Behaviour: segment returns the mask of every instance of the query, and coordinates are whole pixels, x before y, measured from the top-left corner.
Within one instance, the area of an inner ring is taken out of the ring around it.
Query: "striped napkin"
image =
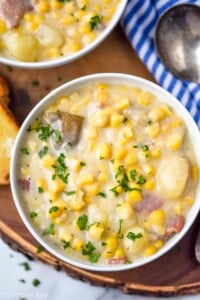
[[[140,58],[144,63],[152,74],[157,82],[176,97],[188,110],[200,128],[200,85],[192,82],[180,80],[166,69],[158,57],[155,49],[154,40],[154,35],[155,25],[160,15],[172,6],[183,3],[200,4],[200,0],[189,0],[185,1],[179,0],[128,0],[126,8],[121,20],[122,27],[128,39]]]

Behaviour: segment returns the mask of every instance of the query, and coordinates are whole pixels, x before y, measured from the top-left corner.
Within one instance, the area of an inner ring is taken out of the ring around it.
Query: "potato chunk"
[[[28,34],[18,33],[18,32],[14,30],[8,32],[4,34],[3,39],[6,48],[9,54],[13,57],[19,60],[23,61],[32,62],[37,61],[39,52],[39,49],[37,39],[33,36]]]
[[[41,24],[37,32],[37,38],[40,44],[45,47],[60,47],[62,46],[64,42],[64,38],[61,32],[57,29],[51,26],[51,27],[47,25],[43,24],[42,26]]]
[[[189,173],[189,163],[187,159],[187,158],[179,156],[173,156],[163,161],[159,167],[157,175],[157,179],[159,187],[162,193],[172,199],[173,199],[177,198],[181,196],[185,188],[188,179]]]

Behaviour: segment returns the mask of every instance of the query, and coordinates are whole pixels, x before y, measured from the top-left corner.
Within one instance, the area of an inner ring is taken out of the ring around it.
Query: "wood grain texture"
[[[14,204],[9,186],[1,186],[0,191],[0,232],[2,239],[15,249],[30,257],[38,259],[58,269],[62,268],[70,275],[78,279],[91,282],[93,284],[120,288],[123,292],[147,295],[162,296],[168,296],[200,293],[200,266],[194,256],[194,245],[200,223],[200,218],[197,219],[188,233],[179,243],[179,244],[161,258],[145,266],[133,270],[118,272],[94,272],[82,270],[65,263],[59,260],[47,252],[37,253],[38,244],[24,226],[19,216]],[[11,107],[21,124],[26,116],[38,101],[51,90],[63,83],[79,76],[93,73],[108,72],[116,72],[132,74],[154,81],[152,77],[131,48],[119,26],[98,48],[91,53],[76,62],[58,68],[42,70],[33,70],[13,69],[11,72],[6,66],[0,65],[0,73],[7,79],[11,89]],[[37,79],[38,85],[34,85]]]

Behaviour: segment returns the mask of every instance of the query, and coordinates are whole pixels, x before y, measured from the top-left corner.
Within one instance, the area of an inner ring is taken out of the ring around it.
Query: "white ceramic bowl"
[[[172,107],[176,113],[178,115],[184,120],[191,140],[198,166],[200,163],[199,147],[200,143],[200,132],[192,118],[185,108],[170,94],[162,88],[151,82],[141,78],[125,74],[109,73],[104,73],[102,74],[96,74],[83,77],[74,80],[63,85],[49,93],[46,97],[37,104],[27,117],[22,126],[17,137],[11,161],[11,187],[14,200],[18,211],[23,221],[30,232],[41,245],[58,258],[68,263],[76,266],[82,268],[95,271],[118,271],[125,270],[141,266],[150,262],[158,258],[164,254],[177,244],[180,240],[187,232],[196,218],[200,208],[200,181],[198,181],[195,200],[186,218],[186,221],[184,226],[180,233],[178,233],[169,239],[163,247],[155,254],[149,257],[140,259],[130,264],[116,265],[98,265],[83,261],[77,260],[64,254],[60,249],[45,239],[39,231],[33,224],[30,219],[29,215],[21,198],[17,180],[18,168],[18,159],[22,142],[27,129],[43,109],[53,103],[60,95],[67,94],[89,83],[104,82],[124,84],[132,85],[139,88],[145,89],[151,92],[164,102]]]
[[[0,63],[1,63],[15,67],[23,68],[28,69],[40,69],[51,68],[62,65],[70,63],[78,59],[87,54],[94,49],[100,44],[102,43],[104,39],[108,36],[117,24],[119,21],[125,8],[127,1],[128,0],[122,0],[119,4],[118,8],[114,14],[113,17],[108,25],[104,31],[90,44],[83,48],[79,51],[75,53],[68,56],[63,56],[57,59],[45,61],[33,62],[25,62],[13,59],[8,57],[0,56]]]

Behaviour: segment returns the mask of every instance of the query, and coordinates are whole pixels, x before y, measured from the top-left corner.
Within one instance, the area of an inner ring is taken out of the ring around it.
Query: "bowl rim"
[[[113,16],[113,17],[106,28],[95,40],[85,47],[83,48],[79,51],[72,54],[68,56],[63,56],[53,60],[42,61],[36,62],[26,62],[17,60],[7,57],[0,56],[0,63],[13,67],[16,67],[26,69],[45,69],[57,67],[63,65],[68,64],[84,56],[89,53],[93,50],[105,40],[107,36],[111,33],[119,21],[123,13],[128,0],[120,0],[120,2],[116,11]]]
[[[200,156],[197,155],[199,148],[200,132],[197,126],[189,112],[186,109],[174,96],[155,83],[140,77],[132,75],[120,73],[98,73],[80,77],[65,83],[53,90],[48,94],[39,102],[35,106],[27,116],[22,125],[16,138],[11,157],[10,172],[10,181],[12,194],[15,205],[20,216],[27,228],[34,238],[47,250],[56,257],[69,264],[82,269],[93,271],[101,271],[105,272],[116,271],[122,271],[131,269],[145,265],[157,259],[166,253],[178,243],[183,238],[190,228],[198,215],[200,208],[200,202],[198,203],[197,198],[200,198],[200,178],[198,178],[198,182],[196,188],[195,200],[187,215],[185,224],[182,230],[167,241],[164,246],[151,256],[137,260],[133,263],[120,265],[103,265],[90,264],[85,261],[81,262],[66,254],[64,255],[55,249],[52,242],[42,237],[42,236],[28,217],[26,216],[27,212],[25,208],[23,208],[23,201],[20,200],[19,189],[17,183],[17,160],[21,142],[23,139],[24,133],[30,124],[43,110],[57,99],[60,95],[69,93],[78,89],[88,84],[100,82],[118,83],[122,84],[123,83],[131,86],[139,87],[151,92],[158,97],[163,102],[171,106],[175,113],[179,115],[184,120],[192,145],[198,166],[200,165]]]

